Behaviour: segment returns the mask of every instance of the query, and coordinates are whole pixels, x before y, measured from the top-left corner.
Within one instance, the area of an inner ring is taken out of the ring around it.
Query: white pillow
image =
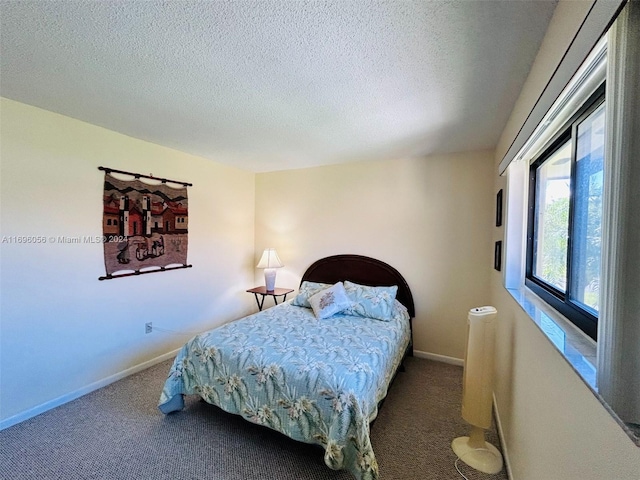
[[[330,287],[315,294],[308,299],[309,303],[317,319],[326,319],[342,311],[351,306],[351,302],[348,297],[342,282],[338,282]]]

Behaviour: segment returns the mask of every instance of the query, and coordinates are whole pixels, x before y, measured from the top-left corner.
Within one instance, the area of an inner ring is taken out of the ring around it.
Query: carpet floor
[[[353,480],[346,471],[333,471],[324,465],[322,448],[296,442],[267,428],[255,425],[201,401],[196,397],[187,397],[185,411],[163,416],[155,406],[172,362],[166,361],[0,432],[0,478],[8,480],[83,480],[88,479],[111,480],[267,480]],[[462,478],[454,466],[456,457],[449,445],[454,437],[468,435],[469,427],[460,416],[462,368],[417,358],[408,358],[405,372],[399,373],[371,430],[371,437],[382,480],[441,480]],[[496,475],[485,475],[458,461],[458,466],[468,479],[508,479],[505,470]],[[487,441],[500,448],[495,428],[487,432]]]

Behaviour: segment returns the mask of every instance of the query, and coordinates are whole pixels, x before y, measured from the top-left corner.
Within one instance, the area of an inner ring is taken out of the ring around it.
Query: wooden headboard
[[[323,258],[315,262],[307,269],[302,278],[301,282],[308,281],[326,283],[334,283],[346,280],[363,285],[374,286],[385,286],[398,285],[398,290],[396,298],[406,307],[411,318],[415,317],[415,309],[411,291],[404,277],[393,267],[379,260],[364,256],[348,254],[342,254]]]

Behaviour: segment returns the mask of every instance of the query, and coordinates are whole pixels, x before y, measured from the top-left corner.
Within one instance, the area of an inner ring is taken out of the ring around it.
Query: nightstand
[[[254,294],[259,310],[262,311],[263,306],[264,302],[266,296],[272,296],[274,300],[275,305],[278,305],[277,297],[284,297],[282,301],[286,301],[286,296],[290,293],[294,291],[293,289],[283,288],[276,288],[272,291],[268,291],[265,286],[259,286],[245,291]],[[259,294],[262,297],[259,300]]]

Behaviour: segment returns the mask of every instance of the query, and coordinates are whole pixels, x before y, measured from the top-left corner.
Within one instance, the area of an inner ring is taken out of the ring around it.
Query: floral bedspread
[[[183,394],[198,394],[206,401],[257,424],[267,426],[299,441],[323,445],[325,452],[325,462],[331,469],[348,469],[357,479],[377,479],[378,469],[369,436],[369,423],[376,417],[378,402],[386,396],[388,386],[410,340],[410,329],[407,312],[400,310],[391,322],[385,322],[368,318],[338,314],[327,319],[317,320],[311,309],[292,305],[288,302],[195,336],[179,352],[170,371],[160,398],[159,408],[164,414],[184,408]]]

